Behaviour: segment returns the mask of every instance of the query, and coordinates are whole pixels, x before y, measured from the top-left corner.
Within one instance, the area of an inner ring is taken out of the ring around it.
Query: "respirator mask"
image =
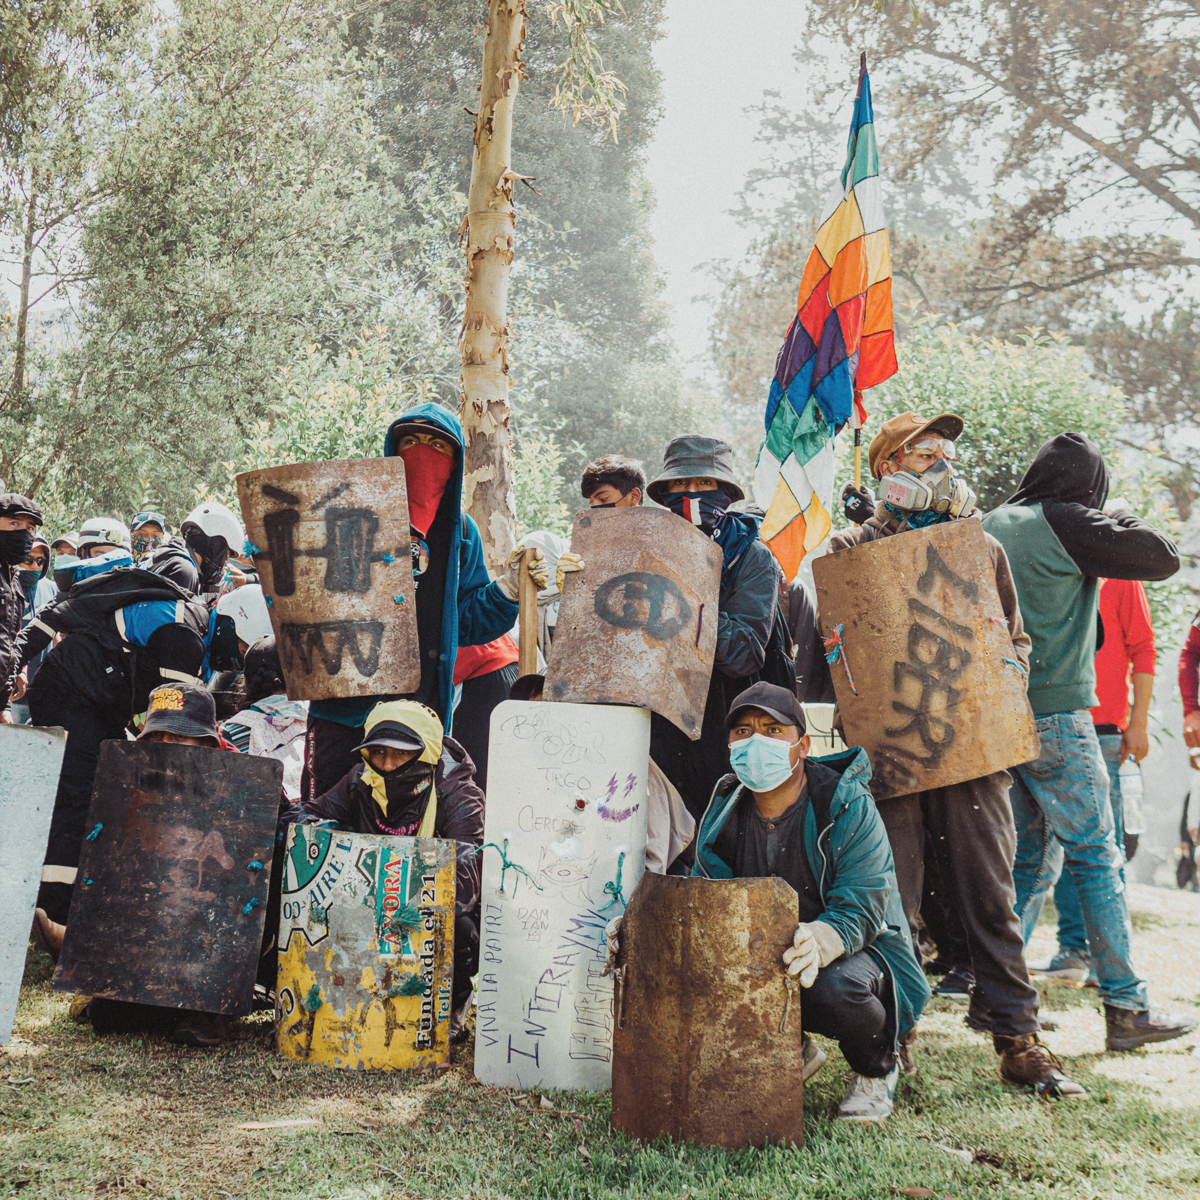
[[[967,516],[976,508],[977,495],[963,478],[954,473],[945,459],[940,459],[920,475],[902,470],[884,478],[881,499],[892,508],[908,513],[931,512],[955,518]]]

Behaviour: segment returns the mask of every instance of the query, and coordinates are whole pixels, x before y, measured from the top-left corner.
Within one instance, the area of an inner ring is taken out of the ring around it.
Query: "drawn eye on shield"
[[[692,615],[690,605],[678,585],[664,576],[647,572],[631,572],[611,578],[596,591],[593,611],[604,621],[620,628],[643,629],[649,636],[661,641],[669,641],[687,627]]]

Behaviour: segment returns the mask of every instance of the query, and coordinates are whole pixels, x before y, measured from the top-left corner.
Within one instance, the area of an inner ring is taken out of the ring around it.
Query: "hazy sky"
[[[740,258],[752,236],[728,215],[748,170],[755,164],[757,118],[743,111],[771,87],[793,97],[799,93],[799,79],[790,56],[799,39],[804,5],[798,0],[759,0],[735,7],[712,0],[666,0],[666,36],[657,44],[655,58],[663,74],[664,114],[647,159],[648,176],[658,198],[653,223],[657,261],[667,283],[666,298],[672,309],[673,330],[685,367],[694,374],[707,359],[707,332],[715,289],[709,277],[697,268],[709,260]],[[841,147],[831,147],[830,181],[840,167]],[[792,314],[780,314],[781,335]]]

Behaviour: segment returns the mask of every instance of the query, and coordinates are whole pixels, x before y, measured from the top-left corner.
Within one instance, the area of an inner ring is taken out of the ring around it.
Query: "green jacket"
[[[805,762],[811,799],[803,829],[805,852],[826,909],[819,919],[836,929],[849,955],[866,949],[893,983],[897,1023],[892,1032],[897,1039],[907,1033],[916,1023],[931,993],[913,950],[895,876],[890,845],[869,788],[871,769],[867,755],[860,747]],[[730,867],[712,850],[715,840],[744,795],[744,788],[732,774],[719,781],[700,824],[693,875],[713,879],[732,879]],[[817,812],[827,812],[830,817],[818,827]]]

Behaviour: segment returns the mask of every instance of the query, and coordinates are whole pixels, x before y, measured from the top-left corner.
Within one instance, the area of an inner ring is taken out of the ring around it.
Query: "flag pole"
[[[851,425],[854,435],[854,459],[853,476],[855,489],[861,489],[862,484],[861,473],[861,462],[862,394],[859,390],[855,389],[851,418]]]

